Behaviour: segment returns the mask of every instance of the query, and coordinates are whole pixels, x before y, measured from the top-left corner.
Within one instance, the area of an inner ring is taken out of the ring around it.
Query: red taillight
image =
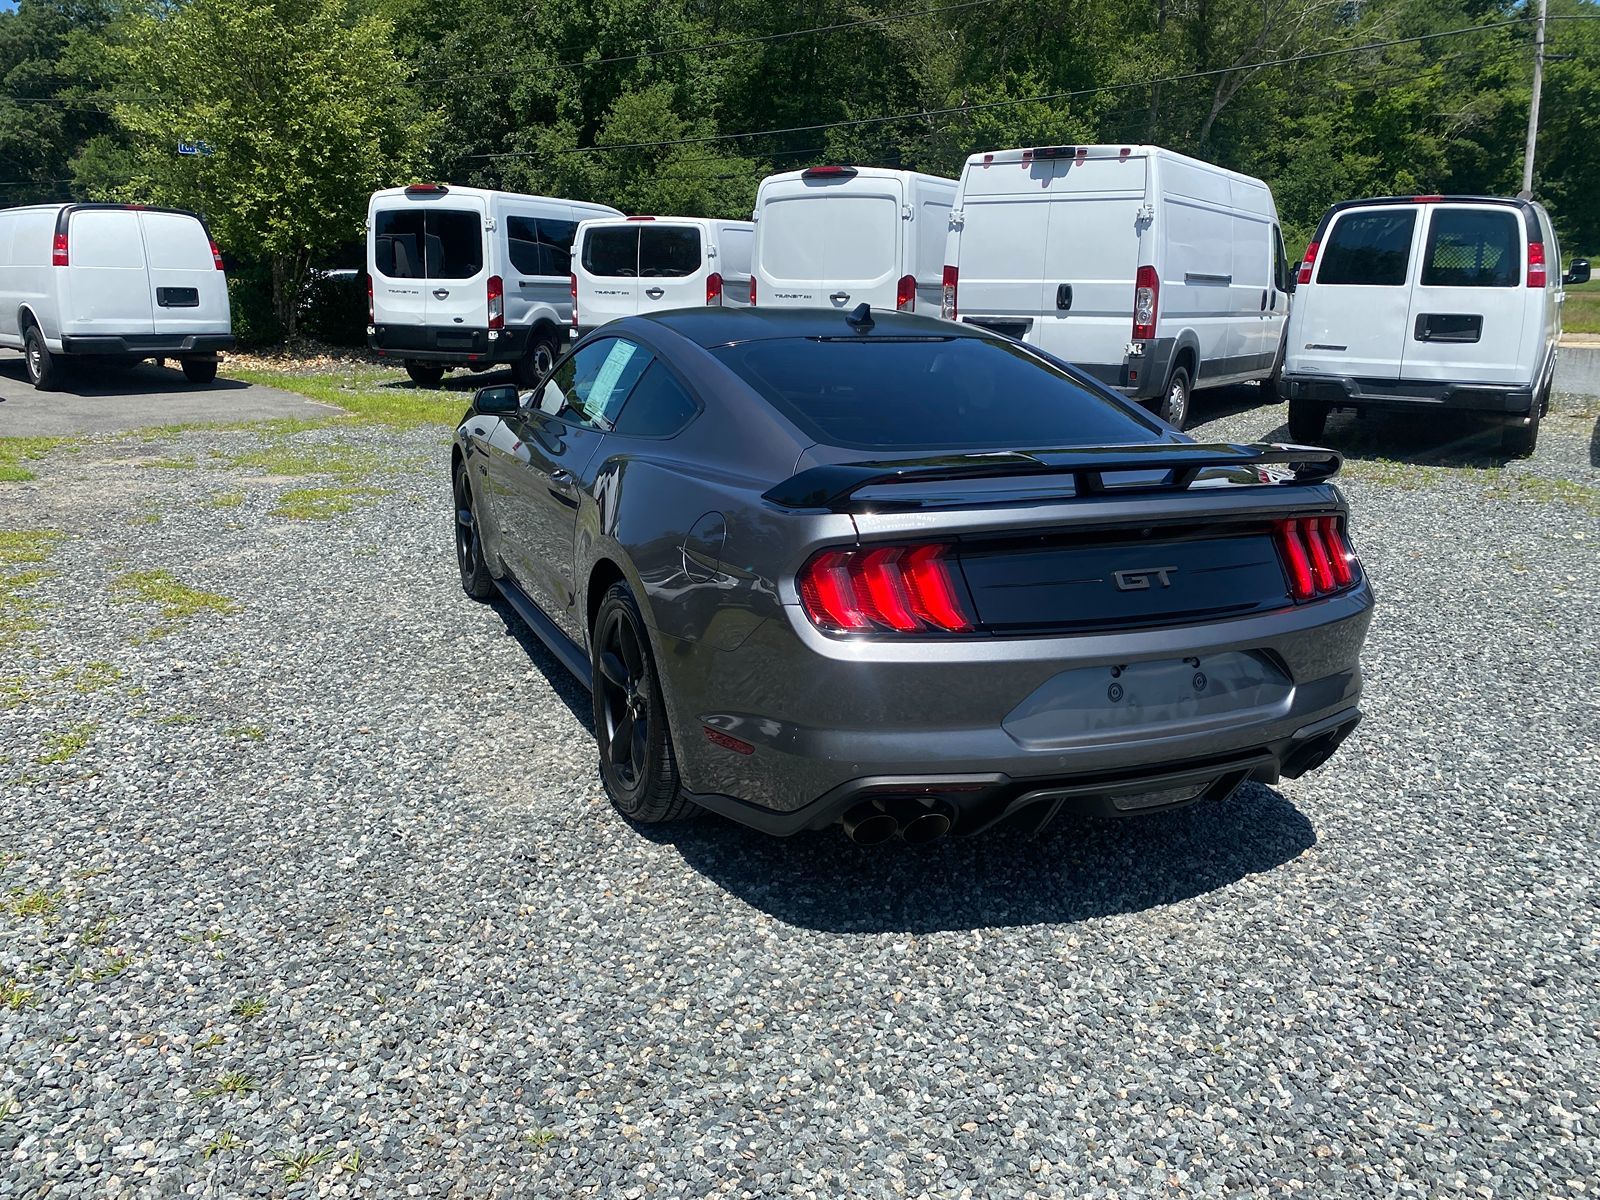
[[[1547,284],[1547,274],[1544,245],[1540,242],[1530,242],[1528,246],[1528,257],[1527,286],[1531,288],[1544,288]]]
[[[900,311],[914,311],[916,296],[916,278],[912,275],[906,275],[897,280],[896,295],[896,308]]]
[[[1132,339],[1137,340],[1147,340],[1155,338],[1159,299],[1159,277],[1154,267],[1148,265],[1137,268]]]
[[[1413,203],[1432,203],[1444,200],[1443,194],[1425,194],[1411,197]]]
[[[940,543],[912,547],[894,546],[827,550],[812,558],[799,573],[798,584],[803,610],[816,626],[830,632],[965,632],[973,628],[953,576],[950,547]]]
[[[1356,557],[1344,533],[1340,518],[1336,516],[1291,519],[1279,523],[1276,530],[1279,548],[1288,577],[1292,597],[1297,601],[1311,600],[1336,593],[1353,585],[1356,577]]]
[[[67,233],[63,230],[55,233],[52,246],[52,265],[58,267],[64,267],[69,265],[68,247],[68,240]]]
[[[1310,283],[1320,243],[1313,241],[1308,244],[1303,258],[1301,262],[1297,278],[1297,284],[1302,285]]]
[[[209,246],[214,261],[215,269],[220,271],[224,270],[224,263],[218,247],[214,240],[209,240]]]
[[[958,291],[959,269],[955,266],[947,265],[943,267],[941,299],[941,316],[948,320],[956,320],[958,312]]]
[[[368,273],[365,278],[366,286],[368,321],[370,323],[375,323],[375,311],[374,288],[372,276]]]
[[[657,218],[652,215],[635,215],[624,218],[628,221],[653,221]]]
[[[407,186],[405,190],[407,194],[422,195],[440,195],[447,194],[449,190],[447,185],[439,183],[416,182]]]
[[[849,178],[858,175],[857,168],[851,166],[833,165],[825,165],[806,169],[802,173],[803,178]]]
[[[713,272],[706,278],[706,305],[711,306],[721,306],[723,302],[723,279],[720,273]]]
[[[487,286],[488,328],[497,330],[504,328],[504,299],[502,278],[496,275],[488,277]]]
[[[749,286],[749,303],[752,307],[757,306],[757,297],[758,291],[756,278],[752,276]]]
[[[570,282],[570,291],[572,307],[571,326],[575,331],[579,325],[578,302],[578,282],[575,274],[571,274],[569,278]]]

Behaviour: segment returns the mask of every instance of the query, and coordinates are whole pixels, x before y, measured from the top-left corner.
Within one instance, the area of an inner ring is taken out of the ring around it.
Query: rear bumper
[[[1497,384],[1469,382],[1378,380],[1341,376],[1295,374],[1286,372],[1283,378],[1289,400],[1312,401],[1342,408],[1404,411],[1447,409],[1513,418],[1527,417],[1533,404],[1535,389],[1532,384]]]
[[[368,326],[368,347],[381,357],[452,365],[511,363],[523,357],[528,347],[529,329],[512,327],[496,330],[458,326],[426,326],[376,324]]]
[[[1143,347],[1139,355],[1130,354],[1121,362],[1106,364],[1079,363],[1075,365],[1101,382],[1134,399],[1141,400],[1153,399],[1163,394],[1177,346],[1176,338],[1156,338],[1133,344]]]
[[[77,356],[116,356],[137,355],[145,357],[177,356],[213,353],[234,349],[235,339],[231,334],[201,333],[190,334],[163,333],[159,334],[91,335],[62,335],[62,354]]]

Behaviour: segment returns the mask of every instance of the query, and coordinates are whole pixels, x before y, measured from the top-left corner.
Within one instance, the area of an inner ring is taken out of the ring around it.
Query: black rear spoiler
[[[1289,470],[1271,479],[1271,483],[1304,484],[1323,482],[1339,472],[1343,457],[1333,450],[1281,444],[1232,444],[1160,443],[1099,447],[961,454],[899,460],[828,464],[807,469],[765,491],[763,499],[785,508],[849,511],[854,493],[876,485],[1066,475],[1071,477],[1076,496],[1185,490],[1208,468],[1253,468],[1284,464]],[[1165,470],[1164,479],[1142,483],[1107,486],[1104,477],[1115,472]]]

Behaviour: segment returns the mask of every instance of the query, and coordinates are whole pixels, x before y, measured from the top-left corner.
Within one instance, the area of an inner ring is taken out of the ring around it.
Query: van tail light
[[[579,328],[578,294],[578,283],[575,273],[569,276],[569,281],[572,311],[571,316],[571,327],[575,330]]]
[[[1137,340],[1155,339],[1159,300],[1159,277],[1155,267],[1147,265],[1138,267],[1136,278],[1132,339]]]
[[[916,297],[916,280],[914,276],[909,274],[898,279],[896,287],[896,307],[898,311],[914,312]]]
[[[489,276],[487,283],[488,328],[496,330],[504,328],[504,304],[503,281],[499,275]]]
[[[957,296],[958,290],[959,270],[956,266],[945,265],[943,269],[941,296],[941,317],[948,320],[956,320],[958,312]]]
[[[1275,532],[1280,554],[1289,582],[1291,595],[1297,602],[1318,599],[1347,589],[1355,583],[1359,565],[1355,554],[1344,532],[1342,518],[1335,516],[1293,518],[1278,523]]]
[[[225,269],[222,257],[218,246],[214,239],[208,239],[210,251],[213,258],[215,269],[222,272]]]
[[[1547,272],[1544,246],[1542,242],[1529,242],[1528,250],[1527,287],[1543,289],[1547,284]]]
[[[55,233],[52,246],[52,266],[59,267],[69,266],[68,243],[67,233],[63,230]]]
[[[883,546],[826,550],[811,558],[799,573],[798,586],[805,615],[819,628],[832,633],[919,633],[968,632],[975,628],[956,580],[952,547],[943,543],[912,546]]]
[[[1304,256],[1301,262],[1297,278],[1297,284],[1302,285],[1310,283],[1319,248],[1319,242],[1313,241],[1307,245]]]
[[[752,276],[749,286],[749,305],[753,307],[757,306],[758,287],[756,278]]]
[[[375,305],[373,280],[371,274],[365,276],[366,287],[368,320],[369,324],[375,324]]]
[[[705,301],[708,306],[721,306],[723,302],[723,279],[720,273],[713,272],[707,276],[706,283]]]

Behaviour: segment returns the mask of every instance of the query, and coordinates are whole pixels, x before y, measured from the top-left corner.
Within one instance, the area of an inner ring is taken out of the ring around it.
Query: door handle
[[[829,298],[835,302],[842,303],[846,301],[850,298],[850,294],[841,290],[831,294]]]
[[[1057,290],[1055,304],[1057,311],[1069,311],[1072,305],[1073,287],[1067,284],[1059,284]]]
[[[575,481],[575,477],[567,470],[559,468],[552,472],[551,477],[552,482],[562,487],[571,486]]]
[[[440,300],[447,299],[450,293],[448,289],[444,288],[435,288],[432,293],[434,297]]]
[[[652,299],[660,299],[665,291],[659,286],[653,286],[645,290],[645,294]]]
[[[1269,290],[1264,289],[1261,294],[1260,307],[1261,311],[1266,311],[1268,303]]]

